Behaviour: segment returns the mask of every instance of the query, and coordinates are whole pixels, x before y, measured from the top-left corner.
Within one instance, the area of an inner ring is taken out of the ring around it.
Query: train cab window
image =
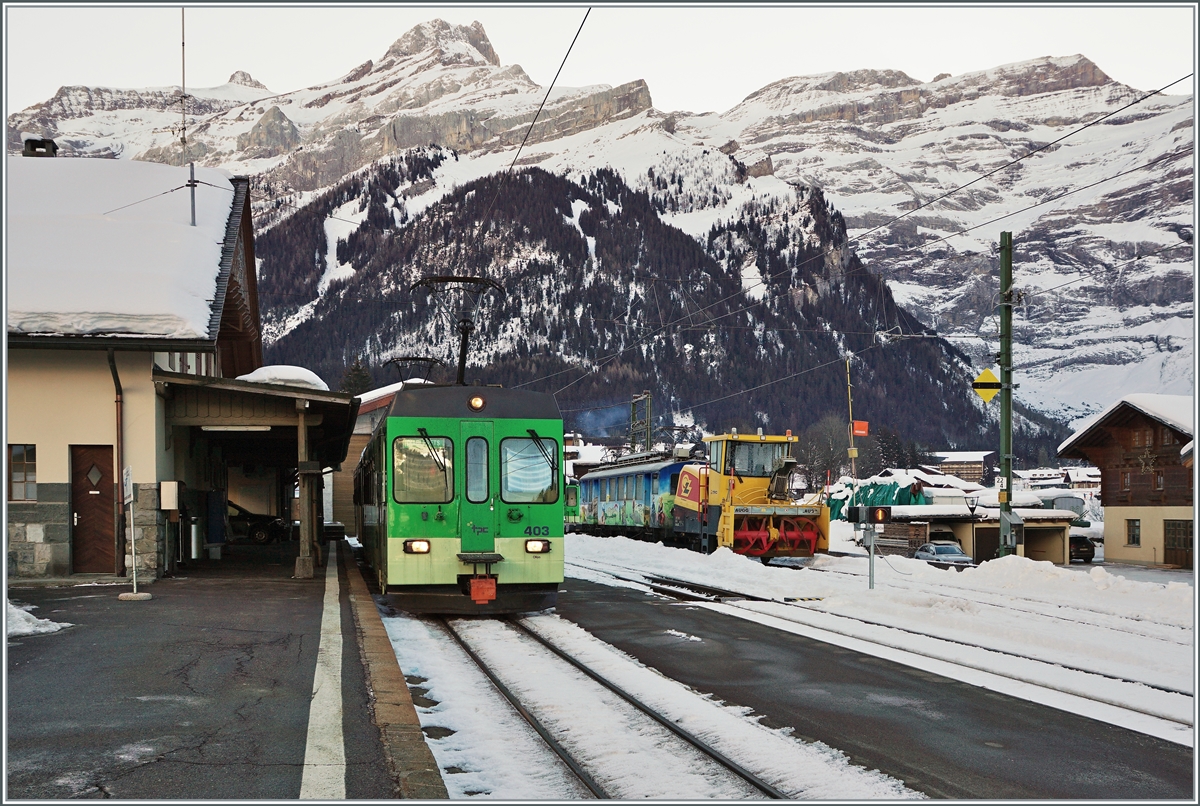
[[[482,503],[488,500],[489,490],[488,467],[488,448],[486,439],[479,437],[470,437],[466,443],[466,496],[468,501],[472,503]]]
[[[662,492],[669,494],[678,489],[679,473],[670,474],[670,488]]]
[[[784,456],[785,444],[781,443],[762,443],[740,442],[729,445],[732,450],[732,469],[740,476],[746,476],[762,478],[770,477],[774,471],[776,462]]]
[[[501,441],[500,448],[501,496],[505,503],[554,503],[558,501],[558,446],[555,440],[547,438],[509,438]]]
[[[398,437],[393,444],[394,479],[393,496],[397,503],[445,503],[452,500],[454,488],[453,469],[453,443],[449,438],[420,435],[409,437]]]
[[[710,454],[710,466],[714,468],[719,472],[725,472],[724,460],[726,444],[723,440],[711,443]]]

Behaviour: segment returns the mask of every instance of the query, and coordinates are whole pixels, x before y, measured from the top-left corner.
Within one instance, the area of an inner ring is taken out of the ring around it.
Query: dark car
[[[973,564],[972,558],[963,552],[961,548],[956,542],[946,541],[936,541],[922,545],[914,554],[915,559],[924,560],[928,562],[963,564]]]
[[[1071,535],[1069,543],[1069,561],[1081,560],[1085,563],[1091,563],[1095,556],[1095,547],[1091,541],[1086,536],[1080,535]]]
[[[279,517],[254,513],[231,501],[227,501],[228,507],[228,519],[232,537],[240,537],[245,538],[256,544],[266,544],[286,536],[287,528],[286,522]]]

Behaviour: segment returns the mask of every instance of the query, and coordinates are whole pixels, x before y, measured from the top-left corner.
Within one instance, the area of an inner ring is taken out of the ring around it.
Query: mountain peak
[[[469,26],[455,26],[439,18],[416,26],[394,42],[385,55],[383,59],[408,57],[432,50],[442,50],[442,63],[487,63],[499,67],[500,61],[481,24],[477,20]]]
[[[248,72],[239,70],[234,72],[229,78],[227,83],[236,84],[258,89],[267,90],[266,86],[252,78]]]

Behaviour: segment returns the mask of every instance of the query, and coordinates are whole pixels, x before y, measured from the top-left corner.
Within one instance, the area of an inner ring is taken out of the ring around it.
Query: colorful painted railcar
[[[562,417],[552,395],[497,387],[429,385],[400,390],[363,451],[355,476],[355,499],[365,560],[376,576],[380,592],[409,612],[490,614],[532,611],[553,606],[563,577],[564,486]]]
[[[706,438],[708,460],[658,455],[635,456],[597,468],[580,479],[581,511],[579,530],[602,535],[623,534],[682,545],[708,554],[724,545],[735,552],[764,559],[787,556],[805,557],[828,551],[829,509],[821,500],[797,501],[788,487],[788,478],[795,462],[790,453],[796,438],[791,435],[741,435],[735,432]]]

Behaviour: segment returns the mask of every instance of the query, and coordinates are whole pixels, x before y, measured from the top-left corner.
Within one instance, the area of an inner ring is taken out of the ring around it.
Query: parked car
[[[961,548],[956,542],[948,541],[934,541],[920,546],[914,554],[914,558],[930,562],[968,564],[973,564],[972,558],[963,552]]]
[[[1095,547],[1091,540],[1083,535],[1071,535],[1069,542],[1069,561],[1081,560],[1085,563],[1091,563],[1095,556]]]
[[[228,509],[228,514],[231,536],[245,538],[254,543],[262,545],[284,538],[287,534],[287,524],[282,518],[254,513],[231,501],[227,501]]]

